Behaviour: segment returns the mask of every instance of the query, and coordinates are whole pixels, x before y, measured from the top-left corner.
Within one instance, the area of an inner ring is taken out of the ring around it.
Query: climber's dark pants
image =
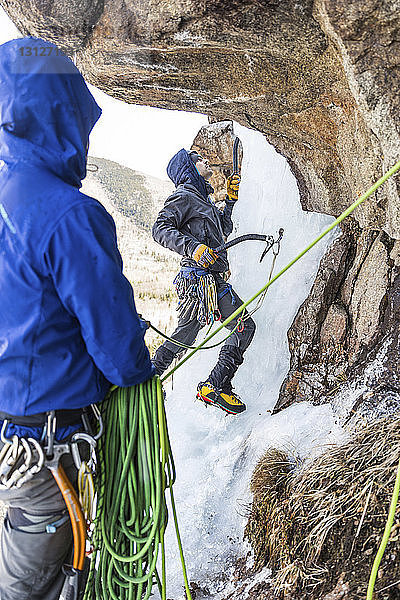
[[[72,549],[72,537],[71,526],[64,500],[52,475],[47,468],[43,468],[33,479],[22,485],[20,489],[0,489],[0,501],[5,503],[8,507],[1,534],[0,569],[0,600],[58,600],[65,577],[61,570],[64,563],[69,562]],[[61,460],[67,476],[75,484],[77,472],[70,456],[66,455]],[[54,524],[55,533],[46,533],[46,526]]]
[[[243,354],[253,339],[256,327],[253,319],[249,318],[243,322],[243,331],[236,330],[226,341],[221,349],[218,362],[208,378],[217,389],[228,387],[238,367],[243,361]],[[197,319],[197,308],[196,299],[193,299],[193,303],[180,315],[177,327],[171,337],[184,344],[192,346],[202,326]],[[214,275],[216,281],[217,295],[221,296],[218,301],[218,306],[222,321],[229,317],[243,303],[233,289],[224,293],[227,288],[227,284],[220,275]],[[165,341],[157,350],[153,359],[157,374],[161,375],[169,366],[177,354],[182,351],[182,347],[169,341]],[[236,327],[238,316],[225,327],[231,331]]]

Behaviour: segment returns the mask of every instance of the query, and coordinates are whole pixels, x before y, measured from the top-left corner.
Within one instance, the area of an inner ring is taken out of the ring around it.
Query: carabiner
[[[46,452],[46,457],[50,458],[53,456],[55,435],[56,433],[57,422],[56,417],[55,410],[47,412],[46,435],[46,444],[45,448]]]
[[[5,444],[12,444],[13,442],[13,438],[8,438],[5,436],[5,432],[9,423],[9,422],[6,418],[3,422],[2,429],[1,427],[0,437],[1,441]]]
[[[26,472],[16,483],[15,485],[18,489],[25,483],[31,479],[36,473],[40,472],[43,467],[45,458],[43,449],[42,448],[38,441],[33,438],[28,438],[28,442],[33,446],[33,450],[36,451],[38,456],[36,464],[34,463]]]
[[[86,442],[89,446],[91,451],[95,450],[97,443],[96,439],[92,436],[86,433],[82,432],[78,432],[72,436],[70,444],[71,452],[74,462],[76,468],[79,472],[83,462],[79,450],[78,444],[82,441]],[[91,465],[92,459],[90,458],[87,465]]]
[[[96,404],[90,404],[91,407],[95,417],[98,422],[99,426],[99,430],[97,434],[93,436],[93,440],[98,440],[101,436],[103,433],[104,429],[104,425],[100,410]]]

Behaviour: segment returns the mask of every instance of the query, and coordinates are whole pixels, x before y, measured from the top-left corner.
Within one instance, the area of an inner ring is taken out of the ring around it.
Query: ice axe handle
[[[268,242],[270,241],[271,236],[263,234],[245,234],[234,239],[222,245],[217,248],[213,249],[217,254],[222,251],[226,250],[242,242],[252,240]]]
[[[73,534],[74,548],[74,554],[72,566],[75,571],[80,571],[83,569],[85,557],[86,531],[86,522],[76,493],[61,464],[57,464],[48,466],[59,488],[67,507],[71,522]]]

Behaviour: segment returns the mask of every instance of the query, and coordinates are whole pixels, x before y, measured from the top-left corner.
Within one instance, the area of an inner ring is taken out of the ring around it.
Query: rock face
[[[361,193],[380,177],[400,156],[400,65],[400,0],[232,0],[173,0],[161,3],[155,0],[17,0],[2,0],[2,4],[22,33],[41,36],[55,42],[72,55],[88,80],[104,91],[127,102],[207,113],[212,121],[232,119],[260,131],[288,160],[298,182],[303,209],[338,215]],[[391,179],[355,212],[352,222],[344,226],[342,236],[322,262],[314,287],[298,314],[289,333],[291,369],[281,391],[278,408],[303,399],[319,402],[329,400],[338,388],[351,380],[360,369],[367,368],[370,353],[379,352],[390,334],[395,348],[398,332],[388,307],[398,288],[400,224],[400,176]],[[386,355],[388,373],[399,373],[395,351],[392,362]],[[219,188],[227,171],[222,161],[216,183]],[[203,133],[194,145],[201,150],[206,140]]]
[[[384,390],[390,389],[393,394],[399,396],[400,389],[398,359],[399,353],[399,329],[398,302],[400,279],[400,271],[396,262],[398,245],[382,231],[363,231],[355,223],[350,221],[340,237],[336,240],[322,260],[310,295],[300,308],[288,333],[291,361],[290,371],[282,385],[279,399],[275,412],[297,401],[306,400],[319,403],[331,400],[336,393],[350,387],[365,374],[364,381],[368,388],[369,405],[380,406],[386,403]],[[382,356],[375,377],[371,377],[369,366],[380,352]],[[366,399],[363,389],[351,410],[359,409]]]
[[[286,0],[233,0],[177,0],[161,3],[154,0],[109,0],[94,2],[83,0],[2,0],[3,5],[21,31],[55,41],[72,54],[76,51],[77,63],[89,81],[113,96],[129,102],[203,112],[219,120],[231,118],[265,133],[269,141],[289,159],[298,179],[304,208],[337,215],[358,193],[376,180],[399,154],[399,0]],[[362,226],[384,228],[391,237],[400,237],[398,187],[393,180],[358,212],[357,218]]]
[[[232,174],[233,168],[233,149],[236,136],[234,134],[232,121],[223,121],[210,124],[201,128],[193,142],[191,149],[197,151],[207,157],[214,171],[212,176],[210,182],[214,189],[214,199],[217,204],[224,201],[226,196],[226,179]],[[242,146],[239,142],[238,153],[238,165],[240,170],[242,159]]]
[[[303,208],[337,216],[400,158],[400,0],[168,0],[0,0],[2,4],[21,32],[52,40],[70,54],[89,81],[107,93],[126,102],[205,113],[214,121],[236,120],[243,125],[259,130],[287,159],[297,179]],[[398,406],[400,394],[399,354],[400,348],[400,175],[387,182],[344,223],[341,234],[323,259],[311,293],[299,310],[288,333],[291,356],[290,371],[282,386],[276,411],[299,401],[330,402],[340,410],[340,395],[347,390],[355,396],[353,406],[343,414],[345,419]],[[219,172],[214,183],[220,190],[231,159],[232,132],[219,129],[228,150],[226,155],[218,150]],[[205,150],[209,131],[203,131],[195,141],[195,149]],[[342,596],[334,591],[324,599]],[[258,589],[253,597],[264,597]]]

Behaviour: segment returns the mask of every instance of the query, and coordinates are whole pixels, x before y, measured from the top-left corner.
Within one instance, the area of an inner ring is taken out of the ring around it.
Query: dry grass
[[[262,458],[253,475],[252,486],[254,497],[246,533],[254,549],[258,569],[269,563],[274,569],[275,586],[289,599],[293,593],[304,593],[305,597],[319,599],[327,591],[333,588],[343,572],[350,587],[352,599],[365,598],[369,574],[386,522],[400,454],[400,420],[383,419],[354,433],[351,440],[342,446],[329,447],[325,452],[299,469],[293,469],[286,454],[272,449]],[[400,530],[400,512],[399,508],[376,585],[378,590],[392,584],[400,579],[400,567],[398,543]],[[395,585],[380,594],[379,598],[400,598],[399,586]]]

